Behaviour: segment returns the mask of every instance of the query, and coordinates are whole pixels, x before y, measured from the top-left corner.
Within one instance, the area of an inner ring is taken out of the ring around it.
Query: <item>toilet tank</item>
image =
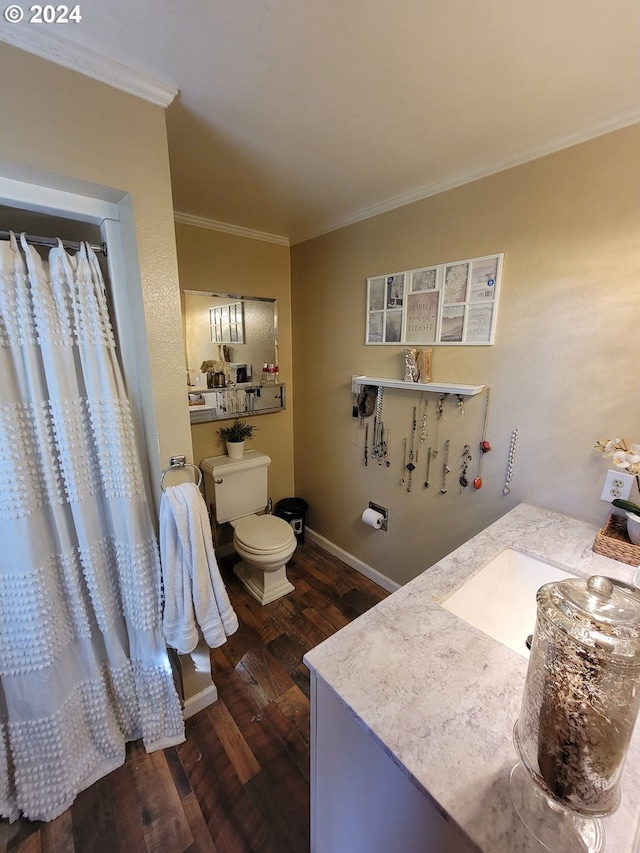
[[[218,523],[223,523],[265,510],[268,498],[267,469],[271,461],[269,456],[259,451],[251,450],[245,452],[241,459],[231,459],[227,456],[210,457],[203,460],[200,465],[204,478],[206,504],[212,511]]]

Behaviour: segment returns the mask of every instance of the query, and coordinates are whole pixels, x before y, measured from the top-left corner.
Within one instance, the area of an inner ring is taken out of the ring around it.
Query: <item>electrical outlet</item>
[[[615,499],[621,499],[628,500],[630,496],[632,487],[634,483],[634,479],[633,475],[617,470],[609,470],[606,474],[604,484],[601,495],[601,500],[611,502]]]

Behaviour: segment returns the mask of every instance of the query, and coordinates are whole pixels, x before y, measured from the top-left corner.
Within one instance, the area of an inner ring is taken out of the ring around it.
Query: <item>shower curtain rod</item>
[[[58,246],[58,240],[59,239],[25,234],[26,241],[31,244],[52,247]],[[78,251],[81,245],[80,241],[61,240],[62,244],[65,249],[69,249]],[[107,256],[107,244],[104,242],[100,244],[88,244],[93,251],[97,253],[101,253]],[[0,230],[0,239],[8,239],[10,236],[10,232],[5,230]]]

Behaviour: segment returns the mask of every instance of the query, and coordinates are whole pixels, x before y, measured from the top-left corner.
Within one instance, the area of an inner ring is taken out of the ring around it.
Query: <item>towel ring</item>
[[[202,472],[199,467],[192,463],[186,463],[183,461],[175,461],[172,459],[171,464],[162,471],[160,483],[162,492],[165,492],[166,490],[163,484],[165,476],[168,472],[183,469],[187,467],[193,468],[198,474],[197,488],[201,486],[202,480]]]

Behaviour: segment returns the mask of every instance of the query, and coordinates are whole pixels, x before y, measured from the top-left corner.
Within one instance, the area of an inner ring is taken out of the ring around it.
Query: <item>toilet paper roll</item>
[[[382,526],[384,521],[384,517],[382,514],[371,508],[366,508],[362,514],[362,521],[367,525],[376,529],[380,529]]]

